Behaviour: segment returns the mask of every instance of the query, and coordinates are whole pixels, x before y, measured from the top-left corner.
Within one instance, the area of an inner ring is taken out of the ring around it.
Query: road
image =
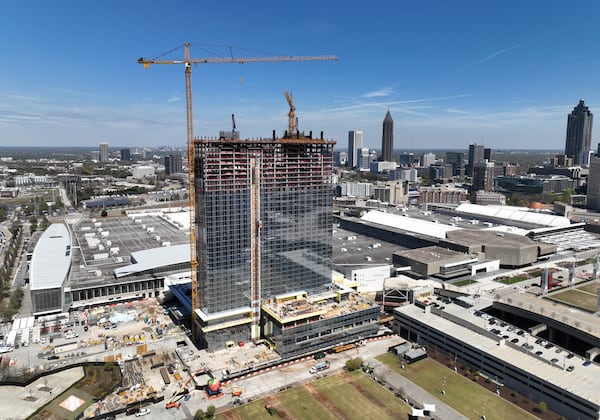
[[[386,352],[388,348],[401,342],[397,336],[392,337],[368,343],[363,347],[337,354],[328,355],[327,359],[331,364],[331,369],[322,372],[322,375],[330,375],[342,370],[347,360],[360,357],[376,368],[374,373],[398,390],[402,389],[410,401],[415,402],[418,407],[422,407],[423,403],[436,404],[437,413],[431,417],[445,420],[466,419],[464,417],[438,399],[400,375],[375,360],[376,356]],[[287,387],[300,385],[315,379],[320,376],[310,374],[308,369],[316,363],[311,357],[304,360],[235,382],[235,387],[243,389],[242,401],[255,400],[267,396]],[[233,407],[232,402],[231,387],[223,386],[224,396],[213,400],[207,400],[203,392],[196,390],[192,392],[192,398],[187,402],[180,400],[181,408],[167,410],[164,402],[149,406],[151,413],[143,417],[149,420],[182,419],[191,419],[198,409],[206,410],[209,405],[214,405],[217,409],[225,407]],[[169,389],[164,393],[170,396]],[[126,418],[123,414],[120,418]]]

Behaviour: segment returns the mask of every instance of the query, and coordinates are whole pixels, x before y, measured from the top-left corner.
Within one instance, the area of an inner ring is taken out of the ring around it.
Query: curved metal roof
[[[71,239],[70,234],[65,224],[59,223],[50,225],[42,235],[35,247],[30,264],[30,290],[37,290],[61,287],[69,272],[71,261]]]

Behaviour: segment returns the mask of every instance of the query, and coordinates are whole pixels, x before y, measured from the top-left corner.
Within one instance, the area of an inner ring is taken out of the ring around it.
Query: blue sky
[[[242,137],[269,136],[273,128],[281,133],[287,126],[288,105],[282,92],[292,91],[301,130],[323,131],[345,149],[348,130],[363,130],[366,146],[380,149],[382,122],[388,107],[394,119],[394,148],[466,148],[471,141],[494,148],[563,149],[567,115],[582,97],[593,113],[600,113],[600,3],[595,1],[517,0],[490,1],[434,0],[426,2],[392,1],[194,1],[110,0],[100,1],[5,1],[0,14],[0,146],[93,146],[106,141],[111,147],[153,145],[184,146],[186,138],[184,69],[182,65],[156,65],[147,70],[136,62],[138,57],[153,58],[190,41],[192,58],[209,56],[338,55],[338,62],[321,62],[196,65],[193,69],[194,120],[196,136],[213,136],[223,129],[230,129],[232,112]],[[183,58],[182,47],[163,57],[169,59]],[[600,141],[599,127],[592,136],[593,145]]]

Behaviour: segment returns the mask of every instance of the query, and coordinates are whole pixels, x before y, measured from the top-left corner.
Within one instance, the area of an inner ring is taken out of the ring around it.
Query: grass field
[[[596,281],[589,283],[583,285],[579,287],[577,287],[577,290],[581,290],[585,292],[591,293],[595,295],[597,295],[598,288],[600,288],[600,282]]]
[[[289,419],[364,419],[406,419],[411,411],[410,407],[389,391],[361,372],[343,372],[339,374],[314,381],[301,386],[289,389],[220,414],[216,417],[221,420],[230,419],[284,418]],[[265,409],[265,404],[270,404],[275,410],[275,415],[269,416]]]
[[[507,284],[507,285],[522,282],[528,280],[532,279],[531,278],[527,276],[513,276],[515,277],[510,277],[499,280],[500,283]]]
[[[463,280],[452,283],[452,285],[459,287],[460,287],[473,284],[478,283],[476,280],[470,279],[467,279]]]
[[[88,407],[93,403],[94,398],[101,399],[121,378],[118,365],[109,364],[111,365],[99,366],[91,365],[85,366],[85,376],[79,381],[59,395],[46,405],[28,418],[32,420],[60,420],[68,420],[78,418],[84,411]],[[71,412],[59,406],[60,404],[71,395],[79,398],[85,402],[76,410]]]
[[[33,418],[56,419],[76,419],[88,406],[92,404],[92,396],[81,389],[71,388],[49,403],[45,408],[44,412],[40,413],[42,417],[35,417]],[[85,401],[86,402],[76,410],[71,412],[59,406],[63,401],[71,395],[73,395]]]
[[[547,299],[549,299],[557,302],[564,303],[571,306],[580,308],[591,312],[595,312],[597,300],[597,296],[594,292],[593,294],[584,290],[574,289],[569,289],[564,291],[554,294]]]
[[[501,420],[510,419],[536,419],[532,415],[480,386],[431,359],[425,359],[410,365],[405,365],[405,369],[401,369],[397,356],[388,353],[377,357],[378,360],[439,398],[453,408],[467,417],[472,419],[479,418],[484,413],[488,420],[497,419]],[[445,382],[444,388],[446,395],[441,394],[443,380]]]

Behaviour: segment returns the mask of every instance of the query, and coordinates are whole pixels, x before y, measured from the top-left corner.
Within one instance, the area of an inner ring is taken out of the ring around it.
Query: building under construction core
[[[226,138],[212,139],[198,139],[194,141],[195,161],[197,272],[197,301],[194,305],[198,330],[197,345],[211,349],[221,349],[232,343],[259,339],[261,334],[261,305],[265,300],[277,295],[302,291],[309,294],[324,292],[331,284],[332,191],[331,184],[334,142],[297,133],[292,137],[276,138],[274,131],[272,138],[244,140]]]

